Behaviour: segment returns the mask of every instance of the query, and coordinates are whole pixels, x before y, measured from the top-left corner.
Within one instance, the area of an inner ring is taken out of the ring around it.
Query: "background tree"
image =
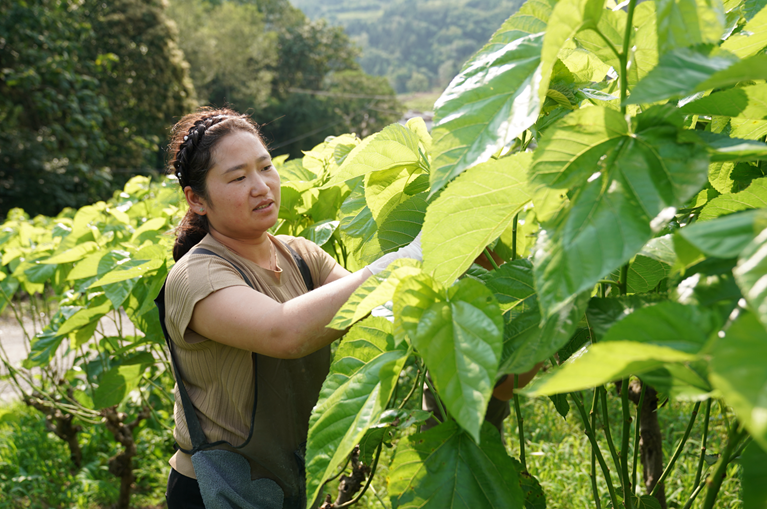
[[[122,0],[106,3],[91,1],[80,3],[67,0],[34,0],[26,3],[3,0],[0,24],[0,143],[0,217],[13,207],[22,207],[31,214],[54,214],[68,206],[77,207],[107,197],[132,174],[145,172],[162,167],[162,146],[173,118],[193,107],[193,88],[180,52],[175,43],[175,34],[165,18],[163,4],[153,0]]]
[[[252,2],[193,0],[181,2],[177,0],[171,3],[169,12],[179,29],[180,44],[191,67],[191,75],[201,103],[217,106],[228,105],[238,110],[251,112],[264,127],[264,132],[276,154],[287,153],[296,156],[319,143],[329,135],[350,131],[366,133],[379,129],[401,117],[402,108],[397,102],[392,89],[385,81],[365,75],[356,60],[358,53],[341,27],[330,26],[324,21],[311,21],[299,10],[285,0],[267,0]]]

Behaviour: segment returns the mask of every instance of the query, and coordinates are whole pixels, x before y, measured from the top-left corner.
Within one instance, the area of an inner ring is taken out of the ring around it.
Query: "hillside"
[[[325,18],[330,24],[343,26],[348,34],[362,50],[360,64],[367,73],[388,77],[397,93],[418,92],[444,88],[466,60],[481,47],[506,18],[515,12],[521,4],[520,0],[293,0],[293,4],[302,10],[312,19]]]

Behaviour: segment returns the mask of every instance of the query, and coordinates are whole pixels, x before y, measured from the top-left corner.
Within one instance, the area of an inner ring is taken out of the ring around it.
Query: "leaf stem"
[[[602,417],[602,426],[607,442],[609,451],[610,451],[615,467],[618,472],[621,472],[621,463],[617,452],[615,448],[611,432],[607,402],[607,393],[603,385],[597,388],[600,392],[601,397]]]
[[[484,249],[484,253],[486,257],[489,261],[492,266],[493,266],[494,270],[498,270],[499,268],[498,264],[495,261],[490,251],[486,246]]]
[[[621,54],[615,46],[604,34],[596,25],[591,29],[600,36],[614,54],[620,61],[621,58]]]
[[[606,279],[601,279],[597,282],[600,283],[605,284],[609,284],[618,287],[620,287],[620,282],[612,280]]]
[[[432,392],[437,406],[441,416],[442,417],[441,422],[446,422],[448,418],[448,415],[436,390],[433,384],[428,375],[425,378],[427,385]]]
[[[632,487],[636,490],[637,482],[637,469],[639,448],[641,415],[646,389],[646,384],[642,382],[641,385],[641,390],[638,404],[637,405],[637,409],[635,429],[634,450],[632,468]]]
[[[422,370],[421,366],[419,366],[415,379],[414,385],[398,407],[399,410],[403,409],[415,392],[419,385],[423,383],[421,380]]]
[[[629,264],[628,263],[621,267],[621,271],[619,285],[620,295],[627,295],[627,284]]]
[[[514,373],[514,386],[513,397],[517,421],[518,427],[518,433],[520,445],[520,461],[522,464],[524,472],[527,472],[525,452],[524,422],[519,402],[519,397],[516,390],[519,385],[519,375]]]
[[[633,27],[633,18],[637,1],[638,0],[630,0],[629,3],[625,30],[622,51],[619,58],[621,67],[620,74],[621,112],[624,116],[627,110],[625,102],[627,96],[628,80],[628,71],[629,49]]]
[[[650,495],[654,496],[657,490],[669,475],[685,444],[689,436],[699,410],[701,402],[697,402],[694,407],[691,416],[684,434],[681,440],[671,458],[668,464],[659,478]]]
[[[705,418],[703,424],[703,434],[701,442],[701,451],[696,474],[695,480],[693,484],[694,489],[698,488],[699,484],[700,484],[703,466],[705,462],[707,438],[708,434],[710,414],[712,399],[710,398],[706,401]]]
[[[632,418],[630,412],[628,402],[629,377],[622,380],[621,389],[622,415],[623,416],[622,435],[621,449],[620,453],[621,457],[622,477],[622,481],[624,497],[624,506],[628,509],[633,509],[632,493],[634,489],[629,476],[628,465],[628,453]]]
[[[596,473],[596,452],[592,446],[591,455],[591,479],[592,491],[596,509],[601,509],[601,502],[597,486]],[[594,429],[596,428],[597,413],[596,408],[597,402],[599,398],[599,392],[598,388],[595,388],[590,412],[591,420],[591,428]]]
[[[513,262],[517,257],[517,240],[518,220],[519,214],[517,213],[514,217],[512,225],[512,251],[511,258]]]
[[[592,450],[595,454],[605,477],[613,509],[618,507],[618,500],[613,486],[609,468],[605,462],[592,428],[589,423],[588,415],[587,415],[582,403],[574,393],[571,393],[571,397],[579,411],[582,420],[586,429],[586,434],[590,441],[591,442]]]
[[[706,483],[708,486],[705,500],[702,509],[713,509],[717,497],[723,481],[726,476],[726,469],[733,451],[737,446],[740,441],[746,434],[745,430],[739,430],[739,424],[736,419],[732,424],[728,436],[728,441],[725,450],[722,454],[718,463],[715,471],[711,477],[709,477]]]

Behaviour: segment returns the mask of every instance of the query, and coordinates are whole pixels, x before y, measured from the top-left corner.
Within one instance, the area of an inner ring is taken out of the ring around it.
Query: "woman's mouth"
[[[274,202],[270,201],[262,204],[258,206],[253,209],[255,211],[259,211],[264,210],[270,207]]]

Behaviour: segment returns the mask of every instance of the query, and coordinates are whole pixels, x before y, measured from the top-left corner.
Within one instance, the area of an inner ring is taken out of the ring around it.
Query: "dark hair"
[[[208,200],[206,178],[211,166],[212,152],[220,140],[230,133],[244,131],[252,133],[266,146],[257,126],[249,117],[228,109],[202,108],[196,112],[185,116],[172,128],[169,153],[174,155],[169,164],[168,172],[176,176],[182,189],[189,186],[195,194]],[[177,228],[177,236],[173,249],[173,256],[176,261],[202,240],[209,231],[208,218],[189,209]]]

